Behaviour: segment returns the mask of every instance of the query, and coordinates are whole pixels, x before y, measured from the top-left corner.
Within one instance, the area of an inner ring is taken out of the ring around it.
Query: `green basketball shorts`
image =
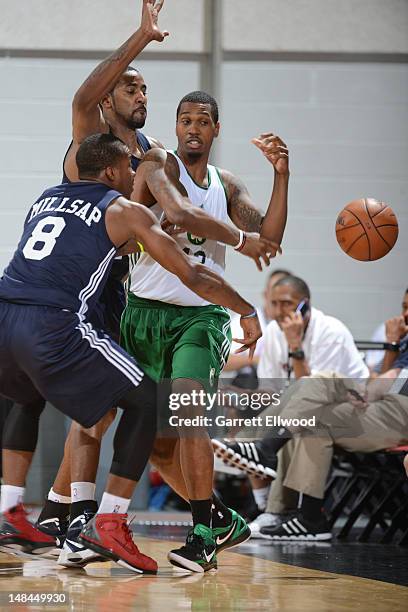
[[[128,303],[122,316],[121,325],[121,344],[136,360],[146,373],[157,382],[165,379],[174,380],[180,378],[186,378],[199,381],[207,391],[213,391],[217,388],[218,378],[228,358],[231,343],[230,316],[224,307],[213,305],[194,307],[180,306],[141,298],[128,294]]]

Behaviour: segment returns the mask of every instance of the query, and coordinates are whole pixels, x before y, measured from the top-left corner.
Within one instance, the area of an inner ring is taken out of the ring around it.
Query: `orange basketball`
[[[371,198],[361,198],[351,202],[339,213],[336,223],[336,235],[339,245],[346,254],[355,259],[362,261],[373,261],[384,257],[394,246],[398,237],[398,222],[396,216],[391,207],[384,203]]]

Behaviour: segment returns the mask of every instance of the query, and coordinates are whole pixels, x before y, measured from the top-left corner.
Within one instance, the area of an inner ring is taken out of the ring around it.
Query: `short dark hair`
[[[311,296],[309,288],[305,281],[298,277],[291,275],[282,278],[275,283],[274,288],[281,286],[289,286],[293,288],[297,293],[300,297],[310,299]]]
[[[122,157],[130,154],[129,149],[125,143],[112,134],[95,134],[88,137],[81,143],[76,155],[76,162],[78,169],[79,178],[86,177],[97,177],[107,166],[115,166]]]
[[[280,275],[283,277],[292,276],[292,273],[289,271],[285,269],[276,269],[271,271],[268,277],[268,281],[269,280],[274,276],[276,275]]]
[[[206,104],[210,105],[211,109],[211,115],[214,123],[217,123],[219,119],[219,112],[218,105],[216,101],[212,96],[205,92],[201,91],[194,91],[185,95],[180,101],[178,106],[176,116],[178,120],[180,112],[181,107],[183,103],[197,103]]]

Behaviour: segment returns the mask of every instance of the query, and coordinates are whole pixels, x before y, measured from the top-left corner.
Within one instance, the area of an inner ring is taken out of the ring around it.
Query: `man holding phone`
[[[331,370],[352,378],[366,378],[368,371],[354,343],[351,333],[341,321],[311,306],[310,289],[304,280],[295,276],[289,276],[279,280],[274,286],[271,293],[271,304],[275,319],[269,324],[265,336],[265,348],[258,369],[258,379],[272,379],[272,384],[279,391],[287,381],[323,371]]]
[[[279,393],[297,379],[323,372],[332,372],[349,379],[367,379],[369,372],[355,345],[351,332],[341,321],[320,311],[312,306],[310,289],[304,280],[295,276],[287,276],[276,282],[271,291],[271,303],[274,319],[268,326],[264,338],[264,348],[257,371],[260,389],[267,388]],[[250,524],[253,538],[258,534],[261,527],[273,525],[279,519],[278,515],[285,511],[297,509],[298,494],[284,484],[294,450],[294,442],[286,444],[292,434],[284,427],[278,426],[257,432],[259,436],[251,436],[252,431],[240,431],[242,438],[261,437],[266,433],[268,438],[252,442],[229,442],[213,440],[215,453],[229,464],[251,474],[251,482],[256,503],[260,511],[267,510]],[[276,455],[282,447],[277,466],[277,477],[270,492],[269,481],[252,476],[257,472],[272,475],[273,470],[262,470],[262,466],[271,466],[270,455],[276,460]],[[263,416],[275,414],[277,408],[272,406],[263,412]],[[280,407],[283,408],[291,391],[284,391]],[[254,469],[254,462],[259,469]]]

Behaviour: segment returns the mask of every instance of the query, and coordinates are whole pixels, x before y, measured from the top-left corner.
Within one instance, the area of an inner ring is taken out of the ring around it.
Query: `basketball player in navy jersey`
[[[146,122],[147,89],[142,75],[129,65],[146,45],[154,40],[161,42],[169,34],[158,27],[158,17],[164,1],[144,0],[141,24],[137,31],[112,55],[96,67],[75,94],[72,105],[72,142],[65,156],[63,166],[63,182],[78,181],[78,171],[75,159],[76,153],[82,141],[93,133],[113,133],[127,144],[131,152],[132,168],[136,169],[145,152],[154,147],[163,146],[156,140],[145,136],[140,130]],[[14,404],[5,423],[2,441],[4,461],[5,484],[2,488],[1,510],[6,510],[17,502],[25,484],[22,475],[35,450],[38,437],[39,419],[45,405],[44,399],[38,399],[28,406]],[[115,261],[97,306],[92,316],[92,322],[105,329],[114,339],[118,341],[120,320],[125,300],[122,280],[128,270],[127,258],[118,257]],[[48,500],[39,520],[45,530],[61,539],[66,531],[70,503],[70,486],[67,491],[62,484],[70,480],[66,473],[69,468],[69,460],[61,467]],[[88,444],[84,448],[84,457],[78,452],[75,458],[78,464],[87,464],[92,473],[96,473],[97,461],[92,461],[92,441],[99,440],[115,416],[111,414],[89,432]],[[79,501],[94,497],[76,485]],[[82,511],[82,503],[74,506],[74,520]],[[16,477],[10,484],[9,465]]]
[[[144,0],[141,26],[129,40],[106,60],[99,64],[76,92],[72,106],[73,139],[64,160],[64,182],[78,180],[75,155],[82,140],[92,133],[113,133],[129,146],[131,153],[132,168],[136,169],[143,155],[149,148],[163,147],[157,140],[144,136],[140,131],[146,121],[146,85],[141,74],[128,65],[149,41],[155,40],[162,41],[167,34],[158,28],[158,18],[163,2]],[[71,490],[75,492],[75,502],[71,507],[71,521],[81,518],[86,510],[88,518],[97,508],[93,499],[95,486],[91,492],[89,484],[95,481],[101,437],[114,418],[113,411],[87,433],[74,424],[70,433],[68,446],[72,443],[76,449],[69,466],[70,460],[68,451],[39,520],[41,528],[61,539],[66,530]],[[15,405],[7,420],[3,441],[6,472],[9,464],[14,471],[17,464],[23,473],[34,452],[38,435],[38,420],[44,406],[43,400],[39,400],[27,410],[25,406]],[[113,338],[118,339],[120,318],[124,303],[124,294],[121,280],[127,271],[125,263],[119,259],[114,262],[111,273],[92,316],[92,322],[108,331]],[[206,233],[218,230],[217,238],[235,246],[241,237],[238,232],[226,231],[215,221],[200,211],[191,211],[186,218],[186,213],[169,204],[167,211],[169,219],[182,223],[194,233],[204,229]],[[265,240],[259,240],[257,234],[247,234],[247,240],[241,251],[245,255],[252,257],[259,267],[261,258],[266,261],[268,252],[273,251],[275,245]],[[2,489],[2,510],[10,507],[17,501],[25,485],[21,473],[12,485],[8,479]],[[70,479],[73,483],[71,487],[67,483]]]
[[[154,147],[163,147],[156,139],[146,137],[140,130],[145,125],[147,110],[147,89],[142,75],[129,65],[146,45],[154,40],[161,42],[169,34],[158,27],[158,17],[164,1],[144,0],[140,27],[118,50],[96,67],[75,94],[72,105],[72,142],[65,156],[63,166],[63,182],[78,181],[78,171],[75,159],[76,153],[82,141],[91,134],[111,132],[127,144],[131,152],[132,168],[136,169],[145,152]],[[31,459],[36,447],[38,437],[39,419],[46,403],[42,398],[38,398],[28,406],[14,404],[6,420],[2,437],[5,483],[2,487],[1,504],[2,511],[16,504],[23,491],[25,483],[22,475]],[[125,303],[125,299],[122,280],[128,270],[127,258],[118,257],[115,261],[100,298],[92,316],[92,322],[105,330],[118,342],[120,319]],[[70,468],[66,461],[57,475],[55,489],[61,493],[51,491],[49,500],[40,519],[45,521],[44,528],[47,532],[62,538],[67,528],[67,517],[70,505],[62,502],[69,501],[70,490],[59,486],[67,481],[66,470]],[[113,414],[108,416],[89,432],[91,440],[99,438],[113,420]],[[92,471],[92,460],[78,455],[77,461],[88,463]],[[9,477],[10,472],[9,465],[15,476],[11,485]],[[88,444],[87,454],[92,453]],[[87,491],[85,498],[90,497]]]
[[[115,404],[124,409],[114,438],[114,456],[106,490],[97,514],[84,528],[80,537],[89,549],[104,557],[118,561],[137,572],[156,573],[156,561],[138,552],[127,523],[127,508],[135,486],[147,462],[156,432],[157,389],[155,384],[129,355],[108,336],[88,323],[86,317],[92,313],[116,255],[129,240],[140,241],[154,258],[202,298],[239,312],[244,333],[243,344],[252,351],[261,332],[254,308],[219,276],[201,264],[192,262],[172,238],[161,230],[154,214],[145,207],[125,199],[131,193],[134,175],[130,162],[130,152],[125,144],[110,134],[98,134],[89,137],[79,146],[76,157],[80,180],[48,189],[35,201],[26,218],[22,237],[13,258],[0,280],[0,394],[23,404],[44,397],[59,410],[86,428],[93,427]],[[25,519],[23,506],[19,505],[2,514],[0,522],[0,545],[18,543],[38,549],[54,546],[54,539],[40,532]],[[26,539],[18,538],[22,525]]]

